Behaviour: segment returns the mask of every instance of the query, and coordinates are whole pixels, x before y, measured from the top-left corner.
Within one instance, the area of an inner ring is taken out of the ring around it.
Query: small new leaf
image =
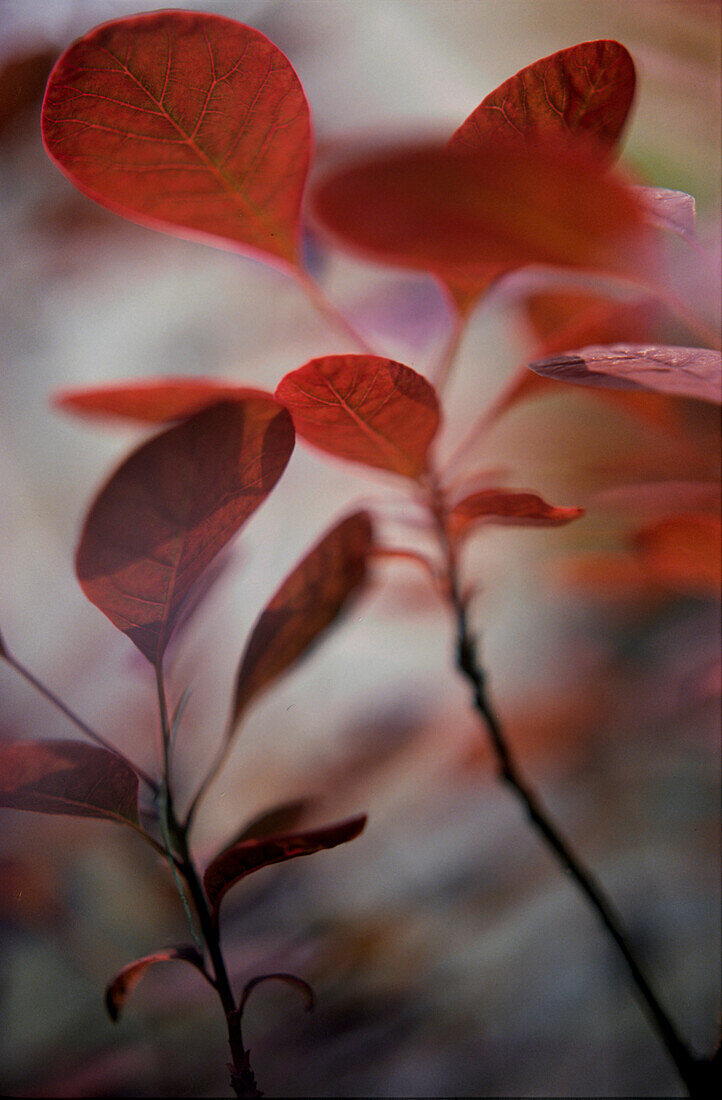
[[[560,507],[551,505],[536,494],[511,490],[490,489],[478,491],[464,498],[455,504],[450,511],[448,519],[449,530],[454,537],[458,537],[482,523],[544,527],[564,525],[584,515],[584,509],[575,507]]]
[[[138,826],[138,775],[122,758],[104,749],[73,740],[47,740],[24,742],[2,740],[0,744],[0,807],[56,814],[106,819]]]
[[[112,1021],[118,1021],[121,1012],[130,995],[150,967],[157,963],[171,961],[184,961],[191,964],[207,978],[202,957],[194,946],[180,946],[161,950],[137,960],[123,967],[107,986],[105,993],[105,1006]]]

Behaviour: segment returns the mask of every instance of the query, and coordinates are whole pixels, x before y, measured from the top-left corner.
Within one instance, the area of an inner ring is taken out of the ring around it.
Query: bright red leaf
[[[162,423],[185,418],[212,404],[225,400],[238,400],[250,397],[272,397],[262,391],[209,379],[167,378],[139,380],[96,387],[85,387],[60,391],[53,396],[53,405],[65,411],[93,418],[130,420],[148,423]]]
[[[184,961],[192,965],[205,975],[202,958],[194,946],[181,946],[160,950],[124,966],[106,987],[105,1002],[109,1017],[114,1021],[118,1020],[121,1012],[130,995],[141,980],[149,968],[157,963],[171,961]]]
[[[248,641],[237,677],[234,695],[232,725],[235,726],[250,700],[302,657],[339,615],[351,596],[359,590],[366,578],[368,554],[372,543],[372,524],[367,512],[357,512],[338,523],[301,561],[282,584],[259,618]]]
[[[384,358],[367,355],[347,355],[316,358],[284,377],[276,389],[276,398],[290,410],[297,433],[308,442],[338,457],[415,478],[425,470],[428,448],[438,429],[440,416],[438,398],[429,382],[406,365]]]
[[[553,141],[525,146],[495,135],[482,153],[427,147],[377,155],[332,173],[317,189],[313,206],[322,226],[345,245],[370,258],[404,267],[426,269],[443,278],[488,279],[506,269],[535,264],[602,270],[613,275],[646,270],[651,262],[651,231],[646,224],[643,204],[629,185],[611,173],[598,154],[585,146],[579,150]]]
[[[524,141],[563,137],[575,140],[586,137],[609,149],[616,143],[622,131],[634,97],[635,83],[634,63],[626,48],[614,40],[598,40],[580,43],[543,58],[524,68],[487,95],[452,137],[451,145],[477,150],[483,149],[488,141],[498,135]]]
[[[310,116],[303,90],[287,58],[261,32],[221,16],[188,11],[159,11],[121,19],[98,26],[68,48],[51,73],[43,108],[43,135],[47,152],[77,189],[114,212],[149,227],[251,253],[294,267],[298,261],[300,206],[311,153]]]
[[[138,775],[122,758],[104,749],[73,740],[47,740],[24,742],[2,740],[0,744],[0,807],[83,817],[102,818],[138,826]]]
[[[270,865],[332,848],[356,838],[364,828],[367,816],[362,814],[328,826],[241,842],[223,851],[214,859],[205,872],[203,880],[204,887],[216,921],[222,897],[232,886],[253,872]]]
[[[256,397],[218,404],[161,433],[131,454],[103,488],[88,513],[76,558],[76,571],[85,594],[153,663],[160,662],[186,597],[207,566],[268,495],[285,468],[295,443],[291,416],[270,397]]]
[[[585,347],[577,351],[571,351],[529,364],[531,369],[542,376],[583,385],[607,387],[614,389],[642,390],[718,403],[722,403],[722,357],[717,350],[659,345],[615,344]]]
[[[561,526],[584,515],[584,509],[575,507],[559,507],[550,505],[536,494],[511,490],[489,489],[479,491],[462,499],[451,508],[448,519],[449,529],[454,536],[458,537],[481,523],[534,526]]]

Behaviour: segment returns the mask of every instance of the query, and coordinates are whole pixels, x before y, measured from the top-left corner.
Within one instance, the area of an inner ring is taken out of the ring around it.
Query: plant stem
[[[452,324],[447,339],[440,356],[431,373],[430,380],[439,395],[443,392],[452,370],[461,341],[465,332],[468,318],[454,309]]]
[[[319,285],[304,269],[299,267],[293,271],[297,281],[307,295],[315,308],[333,327],[341,331],[354,342],[363,353],[371,355],[376,354],[373,348],[344,315],[326,296]]]
[[[447,532],[444,503],[437,486],[432,485],[430,506],[435,519],[447,566],[448,597],[456,619],[456,666],[472,687],[475,708],[485,725],[497,759],[500,777],[514,792],[521,802],[529,819],[587,899],[618,948],[627,965],[635,987],[653,1025],[691,1096],[702,1097],[711,1080],[712,1062],[693,1055],[655,995],[633,953],[614,907],[592,875],[551,820],[540,800],[523,778],[515,761],[498,718],[488,699],[485,674],[478,659],[476,641],[469,628],[466,605],[460,589],[455,546]]]
[[[73,723],[77,728],[98,745],[124,761],[150,789],[154,796],[158,795],[160,789],[158,783],[147,774],[144,770],[134,763],[115,747],[90,727],[44,684],[39,680],[11,654],[4,650],[3,655],[8,664]]]
[[[176,817],[170,784],[170,729],[161,658],[155,665],[163,746],[164,768],[163,806],[169,847],[172,841],[177,851],[177,861],[170,850],[168,855],[173,871],[177,868],[187,884],[197,913],[202,935],[213,966],[214,984],[226,1017],[229,1044],[232,1060],[229,1064],[230,1082],[236,1096],[246,1098],[263,1096],[256,1084],[248,1053],[244,1048],[241,1029],[241,1015],[237,1008],[221,948],[218,928],[211,915],[200,877],[190,851],[188,839],[188,825],[182,825]]]

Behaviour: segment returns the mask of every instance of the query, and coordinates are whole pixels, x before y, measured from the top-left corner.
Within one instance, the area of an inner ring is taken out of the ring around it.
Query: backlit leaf
[[[693,595],[719,597],[722,587],[722,522],[719,515],[695,514],[670,516],[650,523],[638,529],[633,536],[633,546],[648,575],[666,587]]]
[[[571,139],[592,138],[602,146],[610,148],[617,142],[631,107],[635,88],[635,71],[632,59],[625,47],[613,40],[597,40],[580,43],[543,58],[524,68],[487,95],[452,137],[452,145],[479,150],[497,135],[524,141],[566,136]]]
[[[436,433],[440,417],[438,400],[432,386],[411,368],[388,359],[369,355],[346,355],[317,358],[285,376],[277,388],[275,397],[291,411],[297,433],[306,441],[335,456],[415,478],[425,470],[428,448]]]
[[[299,211],[311,153],[310,116],[304,92],[288,60],[261,32],[221,16],[188,11],[159,11],[120,19],[98,26],[68,48],[51,73],[43,108],[43,136],[47,152],[76,188],[114,212],[149,227],[245,252],[258,253],[275,262],[295,266],[298,259]]]
[[[138,826],[138,775],[122,758],[104,749],[72,740],[47,740],[24,742],[2,740],[0,744],[0,807],[84,817],[102,818]]]
[[[223,851],[214,859],[205,872],[203,880],[204,886],[215,920],[217,920],[220,903],[226,892],[235,884],[253,872],[267,866],[332,848],[356,838],[365,826],[367,816],[362,814],[328,826],[241,842]]]
[[[588,347],[558,355],[529,364],[532,370],[543,376],[583,385],[607,387],[615,389],[643,390],[718,403],[722,402],[722,357],[717,350],[659,345],[614,344]]]
[[[295,568],[280,587],[257,621],[247,645],[236,680],[232,722],[234,727],[250,700],[302,657],[339,615],[352,594],[356,593],[366,579],[368,555],[372,540],[372,527],[369,513],[358,511],[332,528]]]
[[[259,975],[249,980],[244,986],[239,1003],[238,1013],[242,1015],[246,1007],[248,999],[252,991],[259,985],[271,980],[281,981],[300,992],[304,1000],[306,1011],[312,1010],[315,1002],[314,993],[309,983],[295,975],[283,972],[272,973]]]
[[[225,400],[237,400],[249,397],[272,397],[260,391],[212,379],[166,378],[133,381],[95,387],[85,387],[60,391],[53,396],[53,405],[63,410],[92,418],[130,420],[148,423],[162,423],[185,418],[212,404]]]
[[[642,201],[627,184],[609,171],[599,154],[586,147],[578,149],[553,141],[525,146],[495,135],[482,152],[447,149],[431,146],[377,155],[334,172],[319,185],[313,206],[322,225],[343,244],[372,259],[414,269],[427,269],[441,277],[489,280],[490,275],[532,263],[598,270],[618,275],[647,268],[651,262],[650,228],[646,225]]]
[[[460,536],[481,523],[534,526],[561,526],[584,515],[584,509],[575,507],[559,507],[550,505],[536,494],[511,490],[489,489],[476,492],[464,498],[451,508],[447,522],[453,536]]]
[[[113,475],[94,502],[87,516],[76,558],[76,572],[86,595],[153,663],[160,661],[187,595],[210,562],[268,495],[286,466],[295,442],[290,415],[270,397],[254,397],[218,404],[161,433],[134,452]]]
[[[186,961],[204,973],[203,961],[195,946],[181,946],[160,950],[124,966],[106,987],[105,1002],[109,1016],[113,1021],[117,1021],[124,1006],[130,995],[150,967],[157,963],[171,961]]]

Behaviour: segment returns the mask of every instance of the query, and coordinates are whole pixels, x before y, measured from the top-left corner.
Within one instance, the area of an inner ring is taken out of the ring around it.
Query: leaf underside
[[[204,973],[202,957],[194,946],[181,946],[160,950],[133,962],[122,968],[106,987],[105,996],[105,1005],[111,1020],[117,1021],[128,998],[150,967],[160,962],[181,961],[189,963]]]

